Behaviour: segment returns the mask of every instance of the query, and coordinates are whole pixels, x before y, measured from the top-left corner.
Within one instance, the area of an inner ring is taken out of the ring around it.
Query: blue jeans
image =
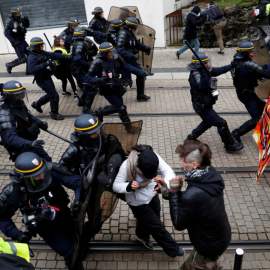
[[[199,40],[196,38],[188,41],[191,46],[195,45],[194,46],[196,54],[197,53],[199,52],[199,48],[200,44]],[[179,55],[186,51],[186,50],[190,48],[186,45],[184,45],[179,51],[178,49],[178,53]]]

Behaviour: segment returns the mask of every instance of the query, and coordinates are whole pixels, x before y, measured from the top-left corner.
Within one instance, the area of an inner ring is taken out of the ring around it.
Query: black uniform
[[[118,34],[123,25],[123,23],[120,19],[116,19],[112,21],[109,28],[107,40],[109,42],[115,47],[117,42]]]
[[[89,23],[89,28],[92,32],[92,34],[96,43],[99,44],[100,44],[105,41],[107,36],[105,32],[107,28],[108,21],[104,18],[101,17],[97,15],[95,15],[91,21]]]
[[[260,99],[256,94],[254,89],[258,84],[257,80],[260,80],[264,78],[270,79],[270,69],[269,65],[261,66],[256,63],[252,61],[248,54],[249,49],[245,52],[243,48],[244,47],[240,42],[239,47],[242,48],[242,53],[241,51],[236,53],[233,60],[232,65],[231,73],[233,78],[233,83],[236,89],[236,93],[238,98],[245,106],[252,119],[248,120],[242,125],[238,128],[233,131],[232,134],[240,143],[241,141],[240,136],[244,135],[255,128],[262,115],[265,106],[265,102]],[[254,47],[252,43],[247,41],[243,41],[248,43],[248,48]]]
[[[12,68],[21,64],[26,63],[26,59],[29,53],[28,49],[27,51],[28,44],[25,40],[25,36],[27,31],[26,28],[28,28],[30,25],[28,17],[21,18],[21,16],[18,17],[13,15],[13,11],[12,14],[7,20],[5,24],[5,31],[4,33],[6,37],[10,42],[14,48],[18,58],[9,63],[6,63],[7,70],[11,75],[11,70]],[[19,8],[18,7],[18,12],[20,12]]]

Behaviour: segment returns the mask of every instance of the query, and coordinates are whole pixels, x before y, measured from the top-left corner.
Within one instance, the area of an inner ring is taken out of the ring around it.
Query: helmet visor
[[[51,184],[52,180],[52,178],[47,166],[46,166],[43,172],[35,176],[23,177],[27,188],[29,192],[34,193],[39,192],[45,189]]]
[[[208,60],[203,62],[205,66],[206,66],[209,71],[212,71],[212,65],[210,57]]]
[[[9,98],[9,100],[11,107],[20,107],[24,105],[25,105],[24,99],[27,94],[26,95],[26,91],[25,89],[23,90],[18,92],[18,93],[10,95]],[[28,98],[27,99],[28,101]]]

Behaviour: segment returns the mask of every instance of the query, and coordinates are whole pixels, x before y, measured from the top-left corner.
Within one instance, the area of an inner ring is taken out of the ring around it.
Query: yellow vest
[[[54,47],[52,50],[53,53],[54,51],[58,50],[62,51],[62,54],[65,55],[70,55],[70,53],[69,53],[64,49],[61,47]],[[56,66],[60,65],[60,62],[59,61],[55,61],[56,65]]]
[[[0,252],[3,253],[15,255],[23,258],[28,262],[30,262],[29,248],[27,244],[21,243],[5,242],[0,236]]]

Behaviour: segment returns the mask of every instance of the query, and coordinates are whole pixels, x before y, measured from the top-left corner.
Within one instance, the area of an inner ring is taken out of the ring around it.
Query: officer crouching
[[[3,85],[2,100],[4,100],[4,104],[0,108],[0,131],[2,142],[2,144],[9,153],[10,155],[10,159],[14,162],[18,155],[26,151],[30,151],[36,153],[41,157],[47,161],[51,161],[51,157],[46,153],[42,146],[45,142],[41,140],[37,140],[40,129],[47,130],[48,126],[47,122],[43,122],[31,114],[25,104],[24,100],[26,93],[26,89],[17,81],[9,81]]]
[[[213,106],[216,102],[218,97],[217,84],[217,79],[210,77],[214,76],[218,76],[227,72],[231,69],[231,65],[224,66],[219,68],[212,68],[209,56],[202,52],[198,52],[198,56],[203,63],[208,69],[205,69],[195,55],[192,58],[191,62],[187,67],[190,71],[189,81],[191,88],[192,103],[195,111],[203,120],[196,129],[195,128],[185,141],[190,140],[195,140],[207,130],[213,126],[216,126],[227,153],[231,153],[243,149],[243,145],[235,140],[232,136],[226,121],[217,114],[213,108]]]
[[[254,88],[258,86],[258,80],[264,81],[266,79],[270,79],[270,68],[268,64],[261,66],[251,60],[254,56],[254,45],[249,41],[244,41],[239,44],[237,48],[237,52],[234,56],[231,72],[233,80],[233,83],[236,89],[236,93],[238,98],[245,106],[252,119],[249,120],[239,127],[232,132],[232,136],[239,142],[241,142],[240,137],[253,130],[256,126],[261,117],[265,106],[265,102],[260,99],[256,94]]]
[[[51,78],[54,72],[58,69],[52,60],[67,60],[71,59],[71,55],[64,55],[56,53],[52,53],[44,51],[44,43],[42,39],[38,37],[31,38],[29,49],[31,51],[27,59],[28,64],[29,72],[34,75],[38,86],[44,91],[46,92],[46,95],[42,97],[37,101],[30,105],[40,113],[44,112],[41,107],[50,101],[51,111],[50,113],[53,120],[62,120],[65,118],[58,113],[59,107],[59,96],[56,90],[53,82]]]
[[[15,162],[15,168],[11,171],[10,176],[12,182],[5,187],[0,195],[0,229],[6,236],[11,238],[20,242],[28,243],[33,235],[39,234],[50,247],[56,252],[65,258],[66,265],[71,269],[73,249],[73,245],[74,221],[71,217],[68,205],[70,201],[67,193],[63,187],[64,186],[75,191],[75,199],[78,199],[80,194],[81,178],[66,171],[61,169],[57,164],[47,163],[35,153],[25,152],[18,156]],[[23,222],[27,228],[27,232],[22,232],[17,228],[11,218],[19,208],[23,216]],[[77,262],[77,266],[72,269],[83,269],[82,262]]]

